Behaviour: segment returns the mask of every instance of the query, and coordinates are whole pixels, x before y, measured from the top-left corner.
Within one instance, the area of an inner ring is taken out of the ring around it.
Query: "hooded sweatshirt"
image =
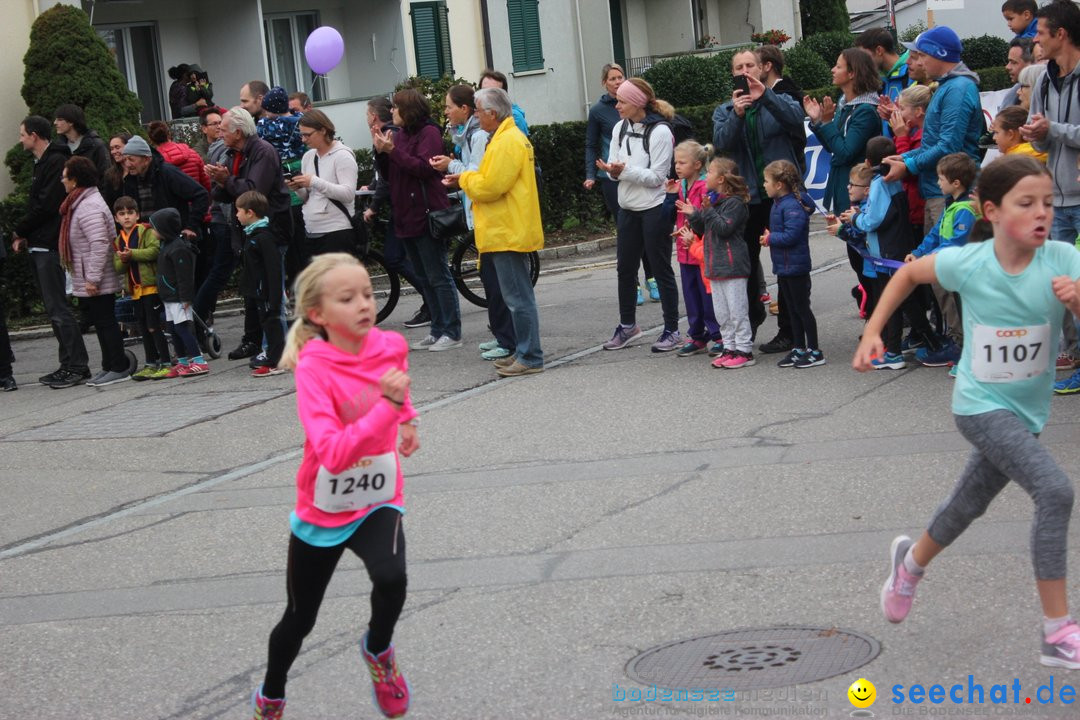
[[[923,127],[923,133],[921,146],[902,155],[909,173],[919,176],[921,193],[925,199],[942,198],[942,193],[937,184],[937,163],[945,155],[956,152],[965,152],[978,164],[980,160],[978,141],[985,129],[985,125],[978,88],[979,77],[962,62],[938,79],[938,87],[928,107]],[[1075,175],[1075,164],[1070,171]]]
[[[1080,63],[1064,77],[1059,77],[1060,68],[1052,58],[1047,64],[1047,70],[1031,89],[1031,103],[1029,117],[1038,113],[1044,115],[1049,122],[1049,132],[1043,140],[1030,143],[1036,150],[1049,153],[1047,165],[1053,178],[1054,207],[1067,207],[1080,205],[1080,185],[1077,181],[1077,161],[1080,147]]]
[[[770,211],[769,234],[769,249],[774,273],[779,277],[806,275],[811,271],[811,256],[809,246],[809,217],[815,212],[815,205],[809,195],[803,192],[801,196],[791,193],[775,199]]]
[[[447,172],[451,174],[460,174],[466,171],[474,171],[478,170],[491,136],[480,127],[476,114],[470,116],[464,126],[452,133],[451,140],[460,151],[460,159],[453,159],[449,164]],[[468,229],[474,229],[474,219],[472,209],[472,201],[467,194],[463,194],[463,201]]]
[[[295,372],[298,414],[305,434],[303,457],[296,479],[297,491],[294,526],[297,520],[323,528],[334,528],[358,522],[379,507],[388,506],[403,512],[403,478],[397,453],[398,425],[417,416],[407,393],[401,410],[381,395],[379,378],[390,369],[408,370],[406,341],[401,335],[372,328],[367,335],[358,354],[352,355],[319,338],[307,342],[301,350]],[[345,512],[326,512],[315,506],[316,481],[321,469],[332,475],[343,475],[364,459],[392,452],[397,465],[394,494],[391,500]]]
[[[663,117],[657,113],[649,112],[640,123],[622,119],[613,127],[609,150],[609,163],[625,163],[625,167],[618,179],[618,200],[620,208],[633,211],[649,210],[662,204],[666,195],[666,185],[673,155],[674,145],[673,133]],[[649,131],[649,153],[644,150],[644,134]],[[627,132],[621,133],[624,124],[628,124]]]
[[[157,280],[158,294],[163,302],[189,303],[193,300],[195,291],[194,283],[195,255],[192,248],[185,238],[181,236],[181,215],[175,208],[166,208],[151,214],[150,223],[160,239],[160,249],[157,268],[158,273]]]
[[[319,156],[315,149],[308,150],[303,156],[301,170],[303,174],[311,176],[311,187],[296,192],[304,200],[303,211],[305,230],[308,234],[319,234],[353,229],[351,218],[355,211],[355,192],[357,185],[358,166],[353,151],[336,139],[323,156]],[[341,206],[348,212],[343,212]],[[318,163],[316,172],[316,159]]]

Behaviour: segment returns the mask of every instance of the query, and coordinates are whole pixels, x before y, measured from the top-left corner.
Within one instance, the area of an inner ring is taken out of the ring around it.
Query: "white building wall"
[[[238,2],[225,6],[218,0],[197,0],[194,6],[201,49],[200,65],[207,71],[214,86],[216,103],[227,108],[238,105],[240,88],[251,80],[267,80],[268,74],[262,16],[258,2]],[[165,83],[166,90],[171,80]]]
[[[513,74],[508,21],[505,2],[488,2],[489,18],[495,68],[508,76],[510,97],[525,110],[529,125],[585,119],[584,100],[587,82],[583,79],[582,54],[578,44],[575,22],[575,0],[548,0],[539,5],[542,43],[545,66],[544,70]],[[581,13],[607,13],[602,3],[579,0]],[[610,39],[610,28],[606,36]]]
[[[693,10],[691,0],[651,0],[645,4],[645,20],[648,30],[648,52],[641,54],[654,55],[689,51],[695,49],[697,42],[694,35]]]
[[[614,61],[610,14],[607,3],[597,3],[581,2],[581,24],[580,35],[584,41],[584,55],[585,55],[583,84],[584,92],[579,104],[586,113],[581,119],[587,117],[587,108],[606,92],[601,81],[601,70],[604,65]],[[578,28],[568,28],[568,32],[575,32]]]
[[[481,11],[477,0],[448,0],[447,5],[453,63],[456,76],[475,82],[486,65]],[[411,26],[407,38],[412,43]]]
[[[648,29],[648,16],[646,4],[646,0],[625,0],[623,17],[624,25],[624,42],[627,58],[646,56],[651,54]]]
[[[750,34],[754,32],[760,23],[760,13],[755,13],[756,6],[753,0],[715,0],[709,0],[707,23],[709,34],[713,35],[721,45],[730,45],[740,43],[748,43]],[[714,14],[714,5],[716,9]]]
[[[775,29],[782,30],[796,41],[799,36],[797,24],[798,5],[790,0],[758,0],[760,8],[760,24],[755,30],[759,32]]]
[[[33,22],[36,18],[35,0],[14,0],[5,16],[5,22],[0,25],[0,47],[4,47],[10,58],[18,58],[19,62],[7,62],[0,74],[0,94],[9,100],[0,105],[0,131],[7,140],[7,147],[14,145],[17,139],[19,125],[29,112],[22,99],[21,92],[24,76],[24,66],[21,60],[28,48],[30,31]],[[0,173],[0,196],[6,196],[15,188],[5,167]]]
[[[1009,29],[1000,13],[1000,3],[986,0],[964,0],[965,8],[961,10],[942,10],[934,11],[934,24],[947,26],[953,29],[963,38],[980,36],[987,34],[1010,40],[1016,35]],[[897,26],[900,32],[921,20],[925,25],[927,21],[927,14],[925,2],[917,2],[896,10]]]

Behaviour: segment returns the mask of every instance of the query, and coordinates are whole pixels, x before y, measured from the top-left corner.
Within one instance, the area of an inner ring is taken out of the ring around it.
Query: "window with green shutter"
[[[414,38],[414,44],[418,75],[436,80],[447,74],[453,75],[453,69],[446,3],[445,0],[413,3],[410,8]]]
[[[541,70],[544,66],[538,5],[540,0],[507,0],[513,68],[514,72]]]

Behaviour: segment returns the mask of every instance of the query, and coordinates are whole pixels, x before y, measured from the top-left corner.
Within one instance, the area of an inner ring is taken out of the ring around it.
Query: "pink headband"
[[[648,105],[648,96],[639,88],[631,82],[627,81],[621,84],[618,89],[616,94],[618,99],[631,105],[643,108]]]

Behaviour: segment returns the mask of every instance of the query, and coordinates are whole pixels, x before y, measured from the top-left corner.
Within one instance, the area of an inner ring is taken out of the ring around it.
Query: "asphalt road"
[[[465,349],[410,356],[414,404],[422,409],[421,450],[405,462],[410,594],[394,640],[414,697],[409,717],[449,719],[767,715],[848,717],[847,687],[861,676],[877,685],[876,716],[945,712],[1076,717],[1073,706],[1039,704],[1038,685],[1077,683],[1080,675],[1038,665],[1040,619],[1028,554],[1031,500],[1011,487],[930,570],[908,622],[894,627],[882,619],[877,601],[893,536],[918,533],[959,472],[968,451],[948,412],[951,383],[944,370],[923,368],[858,375],[849,363],[861,326],[848,293],[854,278],[834,238],[814,237],[814,305],[828,365],[808,370],[778,370],[771,355],[740,371],[711,370],[706,359],[650,354],[653,331],[635,347],[613,353],[599,350],[617,321],[613,260],[609,253],[547,266],[537,288],[548,370],[539,376],[500,380],[473,348],[486,338],[484,311],[464,304]],[[213,361],[208,377],[57,391],[32,382],[55,367],[55,343],[49,338],[16,342],[18,391],[0,396],[0,451],[4,496],[0,518],[0,718],[118,720],[248,718],[247,700],[265,669],[267,635],[284,608],[287,526],[301,442],[290,375],[253,380],[242,362]],[[627,676],[627,663],[652,646],[738,629],[778,626],[849,630],[878,642],[880,653],[866,665],[827,679],[797,684],[795,700],[759,694],[709,701],[618,700],[620,690],[649,688]],[[367,675],[355,646],[367,620],[369,583],[358,559],[346,556],[331,584],[322,614],[289,678],[287,718],[375,718]],[[1018,705],[893,704],[893,686],[967,683],[969,675],[983,685],[1022,683]],[[1043,439],[1070,475],[1080,470],[1080,398],[1058,398]],[[239,317],[217,322],[227,350],[237,344]],[[647,303],[638,315],[644,328],[659,328],[660,305]],[[416,307],[407,297],[386,326],[419,337],[399,325]]]

